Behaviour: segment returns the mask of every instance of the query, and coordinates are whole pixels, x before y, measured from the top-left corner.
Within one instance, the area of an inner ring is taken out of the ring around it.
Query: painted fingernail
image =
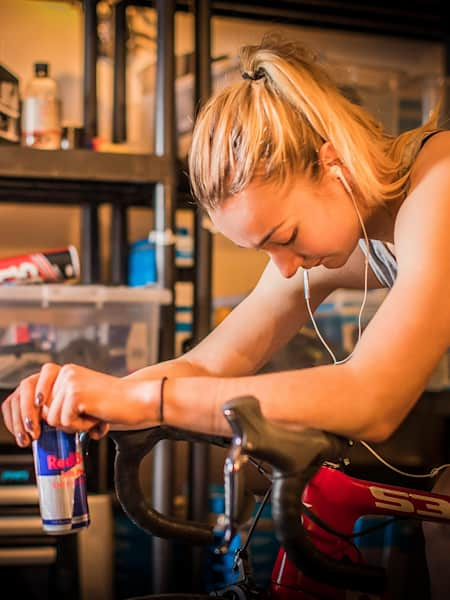
[[[41,406],[44,400],[44,397],[42,392],[38,392],[35,398],[35,406]]]
[[[24,433],[20,432],[19,432],[17,433],[16,434],[16,438],[19,445],[22,446],[26,445],[26,437]]]
[[[32,433],[33,431],[33,423],[31,418],[29,417],[25,417],[24,422],[25,427],[28,432]]]

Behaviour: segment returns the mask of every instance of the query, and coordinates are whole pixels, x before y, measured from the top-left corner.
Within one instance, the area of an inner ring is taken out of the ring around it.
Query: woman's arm
[[[292,279],[284,279],[273,264],[269,263],[253,291],[205,338],[191,350],[181,357],[144,368],[128,376],[127,379],[142,379],[168,377],[214,376],[237,377],[254,374],[309,321],[304,296],[302,268]],[[362,289],[364,280],[364,258],[358,246],[345,265],[339,269],[329,270],[322,266],[310,270],[311,306],[313,310],[332,292],[337,288]],[[373,275],[369,272],[369,288],[381,287]]]
[[[202,400],[206,407],[213,397],[216,383],[222,377],[239,377],[256,372],[274,352],[296,334],[308,318],[303,295],[303,278],[301,272],[289,280],[283,278],[273,266],[269,264],[255,290],[214,331],[183,357],[148,367],[121,379],[73,365],[45,365],[40,372],[24,380],[2,406],[3,417],[8,430],[23,440],[19,445],[26,445],[30,442],[24,422],[28,417],[33,425],[27,431],[35,438],[39,433],[40,410],[51,424],[68,429],[86,430],[103,421],[117,428],[135,428],[153,425],[157,422],[161,378],[165,376],[169,379],[207,377],[208,385]],[[358,288],[362,285],[364,263],[361,251],[357,248],[343,269],[330,270],[320,267],[311,271],[310,281],[312,289],[311,302],[313,309],[336,287]],[[42,408],[35,406],[34,400],[40,394],[44,404]],[[190,378],[187,386],[193,385],[195,390],[196,380]],[[195,398],[196,413],[201,401]],[[190,424],[195,429],[196,417]],[[190,410],[194,404],[188,399]]]
[[[393,288],[367,327],[351,359],[346,364],[249,377],[213,380],[202,378],[186,380],[182,379],[167,382],[165,401],[168,422],[179,427],[191,427],[194,420],[196,429],[218,433],[226,427],[219,408],[230,397],[251,394],[259,398],[266,417],[294,425],[312,426],[357,438],[380,441],[389,437],[407,415],[423,391],[433,371],[450,344],[450,186],[450,133],[445,133],[430,141],[427,151],[423,151],[413,172],[411,191],[398,214],[395,232],[395,242],[398,264],[398,278]]]
[[[426,152],[422,153],[413,172],[411,191],[398,214],[395,232],[395,241],[398,264],[398,278],[393,288],[367,327],[351,359],[343,365],[243,377],[214,378],[208,377],[170,379],[165,386],[165,415],[169,424],[212,433],[224,433],[228,429],[219,407],[230,397],[250,394],[259,398],[266,417],[293,425],[318,427],[352,437],[376,441],[388,438],[407,415],[425,388],[430,376],[450,344],[450,246],[448,234],[450,226],[450,133],[430,141]]]

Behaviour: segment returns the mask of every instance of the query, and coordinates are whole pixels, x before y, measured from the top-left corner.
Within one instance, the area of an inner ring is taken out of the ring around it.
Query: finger
[[[26,432],[24,426],[21,410],[20,403],[20,396],[23,382],[22,381],[19,387],[19,392],[17,400],[11,403],[11,409],[12,423],[13,433],[15,437],[17,445],[21,447],[25,447],[29,446],[30,442],[30,437]]]
[[[99,419],[83,413],[83,409],[80,406],[80,396],[79,385],[84,369],[73,365],[64,365],[61,369],[53,387],[54,398],[52,400],[48,417],[57,424],[65,431],[88,431],[99,423]]]
[[[90,437],[95,440],[99,440],[105,436],[106,436],[110,429],[110,427],[108,423],[102,422],[100,422],[92,428],[89,432]]]
[[[38,439],[40,434],[39,415],[39,408],[36,406],[34,401],[36,384],[40,374],[35,374],[23,380],[20,385],[20,394],[18,401],[20,404],[20,410],[22,417],[24,430],[29,434],[32,439]]]
[[[51,398],[51,391],[61,369],[60,365],[53,363],[45,363],[41,369],[39,374],[39,378],[36,386],[34,399],[36,406],[42,406],[42,405],[50,402]]]
[[[54,377],[51,387],[47,387],[47,391],[44,397],[44,403],[42,406],[42,414],[45,415],[45,419],[50,425],[59,429],[63,429],[63,424],[61,420],[61,414],[63,405],[70,393],[70,378],[71,368],[67,365],[60,367],[56,370],[52,369],[53,364],[49,362],[47,373],[49,378]],[[67,427],[65,429],[68,433],[73,431]],[[49,379],[43,381],[45,389],[45,384]]]
[[[69,378],[65,376],[65,372],[62,369],[53,387],[51,394],[51,401],[49,406],[45,405],[42,408],[43,418],[52,426],[67,432],[88,431],[98,424],[99,420],[79,413],[77,401],[73,393]]]
[[[6,428],[14,437],[14,430],[12,416],[12,411],[11,407],[14,400],[18,392],[16,391],[4,400],[1,406],[3,420]]]
[[[48,424],[59,429],[61,428],[60,416],[61,408],[64,397],[64,388],[58,387],[58,381],[56,381],[47,399],[41,408],[41,414]]]
[[[73,395],[68,395],[61,404],[60,421],[63,429],[70,428],[71,431],[87,431],[89,432],[97,427],[100,423],[98,419],[85,414],[81,413],[77,400]]]

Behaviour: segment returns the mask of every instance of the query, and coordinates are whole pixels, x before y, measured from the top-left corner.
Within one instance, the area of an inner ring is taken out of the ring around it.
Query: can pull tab
[[[88,456],[88,452],[90,439],[89,432],[85,431],[87,432],[80,432],[79,437],[80,445],[83,457],[87,457]]]

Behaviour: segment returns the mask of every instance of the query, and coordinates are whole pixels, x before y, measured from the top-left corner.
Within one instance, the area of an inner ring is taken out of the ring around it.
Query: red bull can
[[[0,258],[0,284],[8,284],[49,283],[57,283],[76,278],[80,275],[80,266],[78,252],[75,246],[70,245],[61,248],[51,249],[45,251],[4,258]]]
[[[53,535],[72,533],[90,525],[84,462],[79,433],[69,434],[50,426],[45,422],[41,422],[41,436],[32,442],[36,479],[39,496],[39,504],[43,527],[46,532]]]

